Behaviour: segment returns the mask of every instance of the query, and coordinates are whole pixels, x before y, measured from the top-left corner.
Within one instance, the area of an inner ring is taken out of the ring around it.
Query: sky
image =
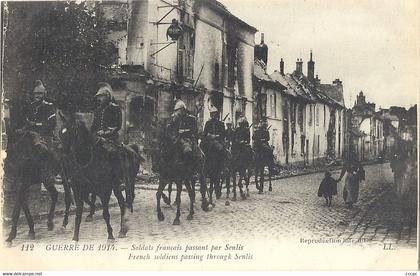
[[[278,70],[281,57],[285,62],[285,72],[290,73],[296,68],[296,58],[302,58],[304,62],[304,71],[306,75],[310,50],[312,50],[315,63],[315,74],[319,75],[322,83],[330,83],[337,78],[343,80],[345,102],[347,107],[352,107],[358,93],[362,90],[366,96],[366,100],[376,103],[376,107],[387,108],[392,105],[408,107],[418,102],[419,76],[419,5],[416,0],[266,0],[219,0],[235,15],[259,30],[255,38],[256,43],[260,43],[260,33],[265,33],[265,42],[268,46],[268,73]]]

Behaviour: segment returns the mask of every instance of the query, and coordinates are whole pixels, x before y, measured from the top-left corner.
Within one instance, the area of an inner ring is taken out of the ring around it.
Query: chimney
[[[318,76],[317,74],[315,79],[316,80],[314,80],[316,85],[320,85],[321,81]]]
[[[302,67],[303,69],[303,63],[302,59],[300,59],[298,58],[296,62],[296,73],[301,74],[303,74]]]
[[[338,78],[334,80],[333,83],[334,85],[338,86],[342,85],[342,81]]]
[[[129,15],[127,39],[127,65],[146,66],[147,49],[148,27],[149,22],[148,13],[148,0],[137,1],[133,0],[128,1],[131,12]]]
[[[310,59],[307,64],[308,67],[307,68],[308,71],[307,72],[308,79],[312,82],[316,79],[314,79],[315,63],[312,58],[312,49],[310,52]]]
[[[280,63],[280,74],[283,75],[284,75],[284,63],[283,58],[281,58]]]
[[[262,33],[261,36],[261,42],[259,45],[255,45],[254,50],[254,58],[264,62],[265,65],[267,65],[268,57],[268,48],[266,44],[264,42],[264,33]]]

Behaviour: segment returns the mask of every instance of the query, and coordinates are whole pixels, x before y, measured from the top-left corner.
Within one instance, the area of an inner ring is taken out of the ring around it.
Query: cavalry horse
[[[259,194],[262,194],[264,189],[264,170],[267,165],[268,168],[269,191],[273,191],[272,190],[271,176],[273,171],[274,165],[274,158],[272,150],[268,145],[254,145],[255,157],[255,180],[256,188]]]
[[[152,169],[159,174],[159,185],[157,193],[156,191],[157,209],[157,216],[159,221],[164,221],[164,216],[160,204],[160,199],[163,198],[164,202],[169,205],[171,204],[170,195],[172,183],[175,182],[177,189],[177,193],[175,202],[177,206],[176,216],[173,222],[173,225],[179,225],[181,212],[180,213],[181,195],[183,184],[186,188],[190,199],[190,204],[189,215],[187,216],[187,220],[192,220],[194,213],[195,191],[195,180],[194,175],[198,173],[200,182],[200,192],[202,196],[202,201],[201,206],[204,211],[208,211],[208,203],[206,197],[206,188],[203,175],[204,175],[202,162],[197,162],[195,164],[190,156],[184,156],[181,152],[179,148],[174,145],[169,136],[166,128],[162,128],[158,136],[159,147],[154,147],[152,154]],[[169,183],[169,197],[165,195],[163,191]]]
[[[51,198],[51,205],[49,210],[47,226],[49,231],[53,230],[54,226],[53,222],[58,193],[54,185],[55,183],[54,175],[59,172],[60,168],[57,164],[53,154],[42,141],[41,136],[36,132],[23,128],[17,131],[20,137],[9,147],[10,153],[7,158],[5,171],[14,176],[20,185],[18,189],[17,196],[12,216],[12,227],[6,242],[11,243],[16,236],[17,232],[17,226],[21,209],[23,209],[29,228],[29,239],[35,239],[34,223],[27,201],[26,201],[30,186],[37,184],[42,183],[47,190]],[[66,201],[70,198],[66,193]]]
[[[230,153],[224,148],[217,150],[216,141],[209,135],[209,140],[206,144],[207,151],[205,151],[204,166],[204,177],[208,177],[210,181],[210,184],[208,192],[209,194],[209,204],[215,206],[215,203],[213,201],[213,190],[215,193],[216,199],[220,199],[222,192],[222,184],[221,182],[222,178],[226,178],[226,173],[224,177],[224,175],[226,168],[225,164],[229,161],[226,154]],[[200,147],[203,147],[203,143],[201,143]]]
[[[252,168],[254,164],[255,160],[254,154],[252,148],[248,144],[238,141],[234,141],[232,147],[233,158],[232,163],[233,192],[233,196],[232,200],[236,202],[236,185],[238,184],[241,198],[244,199],[249,196],[249,186]],[[246,194],[244,193],[242,181],[246,182],[245,183],[246,189]],[[238,173],[240,175],[237,183],[236,181],[236,177]]]
[[[67,156],[65,164],[66,170],[71,181],[71,187],[74,194],[76,206],[76,213],[75,226],[73,240],[78,241],[84,201],[92,207],[93,205],[89,198],[89,194],[93,194],[99,197],[102,203],[103,213],[103,217],[107,225],[108,239],[110,240],[114,239],[113,230],[110,223],[109,204],[110,198],[112,191],[117,198],[121,213],[121,228],[119,234],[120,239],[125,237],[128,231],[126,212],[126,204],[132,211],[132,207],[134,196],[134,180],[139,168],[141,158],[136,145],[131,145],[123,148],[125,162],[123,168],[126,185],[126,200],[119,186],[118,176],[113,173],[114,162],[109,158],[108,154],[101,149],[98,145],[102,140],[95,135],[91,134],[84,122],[76,119],[73,114],[69,120],[63,120],[64,126],[60,133],[63,149]],[[133,159],[127,159],[127,156],[132,156]]]

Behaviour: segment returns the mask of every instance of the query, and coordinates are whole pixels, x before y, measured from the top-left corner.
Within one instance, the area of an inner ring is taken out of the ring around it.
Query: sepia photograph
[[[419,268],[417,107],[419,90],[419,2],[412,0],[266,0],[137,0],[5,1],[1,0],[1,139],[0,270],[17,274],[28,270],[39,276],[45,271],[174,271],[292,271],[404,271],[406,276],[414,276]]]

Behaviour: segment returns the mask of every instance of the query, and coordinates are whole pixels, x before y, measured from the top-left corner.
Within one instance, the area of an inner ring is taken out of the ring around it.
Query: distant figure
[[[318,197],[324,197],[326,201],[326,205],[331,208],[332,201],[332,197],[333,195],[337,195],[337,182],[339,182],[331,177],[331,173],[329,171],[325,171],[325,176],[320,185],[318,191]]]
[[[352,208],[354,203],[357,202],[359,194],[359,185],[362,180],[365,180],[365,171],[360,163],[357,159],[355,154],[352,152],[349,158],[344,165],[341,172],[338,182],[342,179],[345,174],[346,174],[345,182],[343,192],[343,197],[344,201],[348,207],[348,208]]]

